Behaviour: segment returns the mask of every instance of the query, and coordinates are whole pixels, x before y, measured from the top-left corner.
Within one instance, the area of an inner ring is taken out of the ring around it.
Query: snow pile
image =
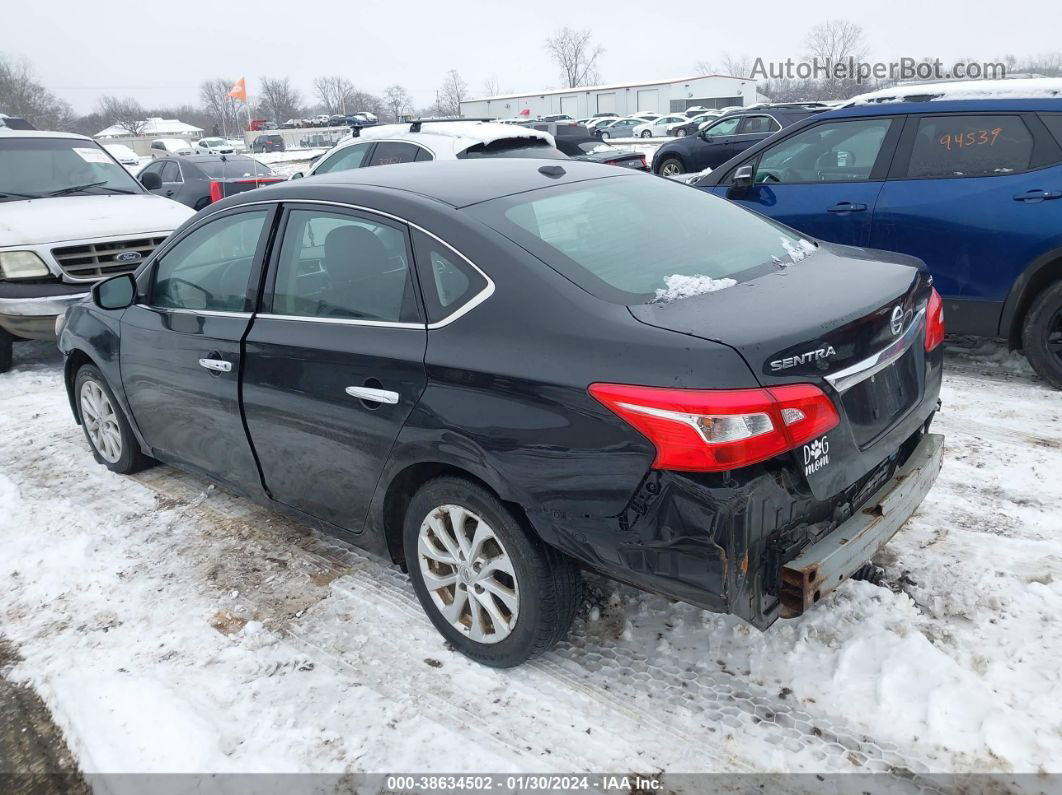
[[[854,97],[845,106],[891,102],[984,99],[1062,98],[1062,78],[1020,78],[1007,80],[973,80],[903,85],[878,90]]]
[[[797,263],[805,259],[817,250],[816,245],[807,239],[799,238],[795,243],[788,237],[782,236],[780,239],[782,245],[793,264]],[[777,264],[789,264],[777,258],[776,259]]]
[[[666,303],[681,299],[722,290],[737,285],[736,280],[729,278],[715,279],[711,277],[700,275],[689,276],[677,274],[665,278],[665,288],[658,288],[653,302]]]

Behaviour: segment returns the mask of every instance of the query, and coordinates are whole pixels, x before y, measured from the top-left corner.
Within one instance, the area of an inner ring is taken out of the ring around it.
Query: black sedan
[[[943,329],[939,299],[917,259],[820,243],[705,192],[633,171],[574,161],[488,159],[344,171],[274,186],[224,200],[186,222],[136,272],[99,283],[91,301],[70,308],[60,338],[71,405],[98,463],[120,474],[163,460],[383,554],[407,569],[429,619],[456,649],[490,666],[515,665],[563,638],[579,603],[581,565],[714,611],[732,612],[760,628],[810,607],[857,570],[899,529],[933,483],[941,462],[941,437],[927,433],[940,391]]]
[[[561,136],[555,139],[557,149],[570,158],[574,159],[611,165],[615,165],[643,170],[648,170],[648,165],[644,154],[633,150],[613,146],[594,136],[568,137]]]
[[[140,172],[139,178],[144,187],[154,193],[174,200],[193,208],[197,211],[226,196],[285,180],[269,167],[249,156],[231,155],[202,155],[176,156],[155,160]]]

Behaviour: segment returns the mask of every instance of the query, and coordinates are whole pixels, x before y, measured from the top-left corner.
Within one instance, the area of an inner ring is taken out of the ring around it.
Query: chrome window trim
[[[437,235],[417,224],[401,217],[379,210],[355,204],[327,200],[290,198],[264,200],[238,205],[239,208],[260,205],[295,204],[306,204],[330,206],[350,209],[390,219],[406,225],[423,233],[447,248],[463,260],[485,279],[486,284],[484,288],[454,311],[441,320],[429,324],[419,323],[414,324],[397,322],[348,320],[337,318],[316,318],[299,316],[273,315],[259,312],[258,317],[276,317],[291,319],[330,322],[344,322],[348,324],[422,328],[433,330],[445,327],[471,311],[491,297],[495,291],[495,283],[487,274],[459,250]]]
[[[199,316],[246,318],[252,317],[252,313],[248,312],[244,312],[216,310],[206,310],[182,308],[159,307],[142,303],[135,303],[134,306],[151,311],[159,313],[176,314],[187,314]]]
[[[843,393],[858,384],[870,378],[892,364],[908,351],[919,337],[918,332],[924,331],[926,307],[922,307],[914,316],[907,329],[884,348],[867,358],[848,367],[825,376],[825,380],[833,386],[839,393]]]
[[[378,321],[347,318],[292,315],[268,313],[257,313],[256,319],[262,319],[288,321],[303,321],[317,323],[379,327],[402,328],[424,330],[426,327],[424,323],[415,323],[395,321]]]

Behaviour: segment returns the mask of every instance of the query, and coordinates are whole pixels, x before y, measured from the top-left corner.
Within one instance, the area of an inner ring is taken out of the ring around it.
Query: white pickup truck
[[[129,172],[92,139],[74,134],[2,128],[0,132],[0,373],[8,370],[12,362],[12,342],[21,339],[54,339],[56,320],[70,304],[86,299],[94,282],[115,274],[134,271],[169,234],[194,213],[189,207],[148,192]]]

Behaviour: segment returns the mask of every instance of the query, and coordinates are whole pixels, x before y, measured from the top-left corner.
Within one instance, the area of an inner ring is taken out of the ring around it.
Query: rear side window
[[[380,142],[376,146],[371,159],[368,165],[388,165],[413,162],[416,160],[420,147],[410,143],[398,142]]]
[[[744,119],[740,129],[740,134],[766,133],[779,130],[780,126],[774,119],[768,116],[749,116]]]
[[[1040,118],[1044,123],[1053,136],[1061,148],[1062,146],[1062,114],[1041,114]]]
[[[485,277],[447,246],[418,230],[414,230],[413,238],[420,282],[429,323],[436,323],[455,313],[479,295],[489,285]]]
[[[545,141],[536,139],[518,138],[496,140],[488,144],[477,144],[458,154],[459,159],[468,159],[496,157],[522,158],[561,159],[568,159],[562,153]]]
[[[1018,116],[954,115],[920,118],[907,171],[907,177],[969,177],[998,175],[1025,170],[1029,167],[1033,150],[1033,138],[1023,120]]]

